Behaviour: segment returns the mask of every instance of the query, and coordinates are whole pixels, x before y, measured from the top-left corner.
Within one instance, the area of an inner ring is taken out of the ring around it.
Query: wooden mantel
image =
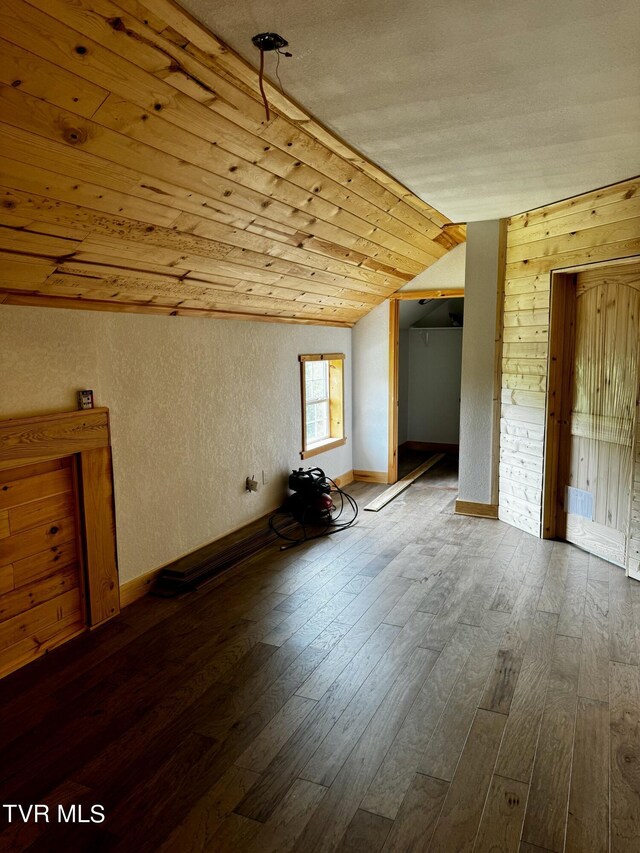
[[[68,412],[0,421],[0,471],[66,457],[75,457],[79,508],[79,517],[82,539],[87,622],[89,627],[94,627],[118,614],[120,609],[116,549],[114,501],[109,422],[109,412],[106,407],[89,410]]]

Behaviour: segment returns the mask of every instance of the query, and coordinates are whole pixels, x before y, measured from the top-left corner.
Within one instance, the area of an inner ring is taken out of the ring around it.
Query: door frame
[[[560,456],[562,428],[570,416],[571,394],[573,379],[573,358],[575,342],[575,290],[577,273],[597,269],[636,263],[640,262],[640,255],[617,259],[613,258],[590,264],[583,264],[550,271],[549,342],[548,347],[546,405],[542,494],[542,539],[561,539],[565,532],[564,501],[561,492],[561,483],[566,482],[566,470],[570,461]],[[639,431],[636,423],[634,444]],[[630,539],[630,527],[625,536]],[[569,363],[570,370],[562,369]],[[632,451],[635,459],[635,443]]]
[[[565,527],[560,483],[566,481],[567,460],[560,457],[562,427],[566,422],[570,405],[573,376],[573,358],[575,339],[575,297],[576,271],[552,271],[550,285],[550,306],[544,459],[543,474],[543,510],[542,539],[562,538]],[[569,370],[564,370],[565,365],[569,366]]]
[[[464,297],[465,292],[463,288],[449,288],[445,289],[417,290],[413,291],[399,291],[389,297],[389,353],[388,366],[389,370],[388,421],[388,461],[387,482],[392,485],[398,481],[398,432],[399,382],[399,321],[400,313],[399,304],[401,300],[443,299]]]

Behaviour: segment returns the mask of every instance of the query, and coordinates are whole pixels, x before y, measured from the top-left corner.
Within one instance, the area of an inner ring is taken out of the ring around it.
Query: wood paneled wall
[[[500,438],[499,515],[501,519],[537,536],[541,534],[543,476],[548,357],[550,286],[552,271],[572,268],[580,265],[625,258],[640,254],[640,180],[634,179],[510,218],[508,225],[505,290],[503,320],[501,433]],[[640,513],[636,512],[636,521],[640,538]]]
[[[266,87],[273,109],[267,122],[254,70],[170,0],[14,0],[0,9],[0,193],[0,300],[7,303],[253,318],[350,325],[464,239],[464,228],[446,226],[448,220],[374,165],[356,154],[273,86]]]
[[[8,469],[0,469],[0,678],[82,631],[85,625],[82,572],[76,511],[75,467],[71,457]]]
[[[116,546],[115,517],[108,408],[100,408],[0,421],[0,473],[71,457],[75,457],[74,476],[80,483],[79,515],[83,537],[84,567],[84,584],[87,595],[87,619],[89,625],[95,626],[118,614],[120,607]],[[15,476],[11,476],[3,489],[11,500],[20,487],[14,487]],[[29,502],[35,498],[29,495]]]

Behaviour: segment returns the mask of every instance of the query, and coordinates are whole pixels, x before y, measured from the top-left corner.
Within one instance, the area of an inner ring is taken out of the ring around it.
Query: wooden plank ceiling
[[[273,109],[267,122],[255,70],[169,0],[13,0],[0,8],[0,146],[2,203],[0,209],[0,300],[4,303],[269,319],[350,325],[465,238],[462,227],[445,227],[448,220],[385,173],[354,152],[270,84],[266,89]]]

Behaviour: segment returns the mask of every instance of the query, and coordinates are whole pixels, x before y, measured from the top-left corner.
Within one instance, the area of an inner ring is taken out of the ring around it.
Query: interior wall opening
[[[457,481],[460,411],[462,340],[464,317],[464,297],[447,298],[424,298],[413,300],[400,300],[397,315],[397,429],[394,439],[397,462],[397,478],[402,479],[436,453],[447,454],[439,466],[446,466]]]

